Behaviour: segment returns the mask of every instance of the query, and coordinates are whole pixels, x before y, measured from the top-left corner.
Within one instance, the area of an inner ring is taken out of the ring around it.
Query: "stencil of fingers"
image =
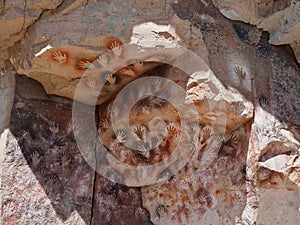
[[[151,149],[155,148],[160,145],[161,141],[161,140],[160,136],[156,133],[152,132],[149,137],[149,141],[150,143]]]
[[[111,110],[113,116],[116,117],[118,117],[120,111],[120,107],[118,105],[114,105],[112,108],[112,112]]]
[[[115,84],[116,80],[116,77],[111,73],[109,73],[105,75],[105,80],[109,82],[110,86],[111,85]]]
[[[122,152],[121,150],[119,160],[123,162],[128,159],[132,158],[132,156],[133,156],[131,151],[127,149],[122,149]]]
[[[234,71],[235,73],[238,77],[241,83],[246,77],[246,72],[244,72],[242,67],[238,67],[238,66],[234,68]]]
[[[209,148],[205,150],[201,157],[200,163],[195,167],[197,167],[202,171],[209,167],[217,157],[218,155],[218,149],[216,149],[208,147]]]
[[[144,126],[140,125],[133,127],[133,134],[137,141],[138,140],[143,140],[145,138],[146,128]]]
[[[105,130],[109,128],[110,124],[107,118],[103,118],[100,120],[100,124],[99,125],[100,131]]]
[[[73,130],[73,132],[78,134],[80,131],[81,130],[79,121],[75,119],[72,120],[74,121],[70,120],[69,123],[69,129]]]
[[[192,141],[195,147],[196,152],[198,153],[205,145],[206,144],[202,142],[203,138],[203,137],[200,136],[202,135],[196,134],[193,139],[193,141]]]
[[[54,121],[50,121],[52,122],[49,122],[49,130],[53,133],[58,133],[59,131],[59,126],[58,122]]]
[[[148,150],[147,149],[144,145],[140,145],[139,147],[138,145],[138,153],[147,159],[151,158],[150,157],[150,151]]]
[[[134,71],[128,68],[125,68],[121,70],[120,73],[124,75],[131,76],[135,76],[136,75]]]
[[[79,60],[77,67],[79,67],[81,69],[85,69],[94,68],[94,67],[93,63],[87,60],[83,59],[81,60]]]
[[[122,130],[123,131],[118,131],[116,139],[121,143],[127,142],[126,141],[126,136],[127,138],[126,132]]]
[[[121,145],[118,143],[112,143],[110,147],[110,150],[115,153],[119,153],[121,150]]]
[[[233,109],[234,113],[238,115],[242,115],[245,109],[245,105],[241,102],[237,102],[239,103],[234,103],[233,105]]]
[[[160,206],[156,207],[156,213],[158,218],[162,218],[162,217],[166,216],[167,212],[167,211],[164,205],[158,205]]]
[[[110,46],[110,48],[113,52],[116,57],[120,57],[120,56],[122,52],[122,48],[120,44],[118,42],[114,41]]]
[[[149,101],[144,100],[144,102],[143,100],[140,106],[140,111],[144,113],[150,113],[151,108],[148,102]]]
[[[28,70],[30,67],[30,61],[26,59],[24,59],[23,62],[23,69]]]
[[[266,97],[262,95],[259,97],[259,103],[261,107],[266,108],[268,105],[268,101]]]
[[[200,132],[200,130],[202,127],[202,125],[197,121],[195,121],[188,124],[188,125],[191,131],[194,132]]]
[[[204,127],[203,131],[202,129],[203,140],[206,140],[204,141],[208,140],[211,135],[211,131],[210,127]]]
[[[40,154],[36,152],[33,152],[31,155],[32,165],[33,169],[34,167],[35,169],[41,160]]]
[[[210,137],[209,141],[208,145],[209,143],[210,148],[219,148],[221,145],[223,141],[223,136],[219,135],[214,135]]]
[[[96,62],[97,60],[97,62],[100,66],[105,68],[108,67],[108,61],[109,59],[107,55],[101,55],[97,58]]]
[[[17,62],[16,58],[12,57],[11,56],[10,61],[12,64],[16,64]]]
[[[171,136],[175,136],[173,135],[178,136],[180,132],[180,130],[176,128],[178,127],[173,126],[175,125],[169,124],[167,127],[168,134]]]
[[[87,79],[87,83],[88,87],[93,89],[94,88],[97,86],[97,82],[96,78],[92,77],[91,77]]]
[[[53,59],[57,61],[61,64],[65,63],[67,59],[67,54],[60,51],[55,51],[57,52],[52,53],[52,55],[51,55]]]

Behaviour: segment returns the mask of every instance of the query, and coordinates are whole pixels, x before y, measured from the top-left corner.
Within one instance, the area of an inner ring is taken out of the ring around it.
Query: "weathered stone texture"
[[[0,116],[1,114],[0,121],[0,133],[2,133],[6,127],[7,128],[8,128],[10,119],[10,117],[12,106],[14,96],[15,84],[15,72],[13,71],[7,71],[3,68],[0,72],[0,103],[1,101],[0,110]]]
[[[59,0],[55,1],[39,0],[13,1],[0,1],[0,100],[0,104],[1,198],[1,223],[6,224],[171,224],[299,224],[300,157],[300,122],[299,17],[300,2],[288,0],[277,1],[267,0],[235,1],[223,0],[135,1]]]
[[[233,1],[213,0],[214,5],[219,9],[222,14],[228,18],[241,21],[255,25],[259,28],[269,32],[270,34],[269,42],[275,45],[290,44],[293,49],[297,59],[300,63],[299,47],[300,27],[300,1],[289,0],[275,1],[271,0],[261,1],[257,0],[245,1]]]

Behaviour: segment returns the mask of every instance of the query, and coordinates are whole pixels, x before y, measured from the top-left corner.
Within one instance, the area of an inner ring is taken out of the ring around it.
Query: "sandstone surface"
[[[56,0],[29,0],[23,1],[7,0],[0,2],[0,118],[1,220],[3,224],[211,224],[287,224],[296,225],[300,218],[299,208],[300,204],[300,55],[299,1],[285,0],[280,1],[264,0],[239,1],[219,0],[140,1]]]

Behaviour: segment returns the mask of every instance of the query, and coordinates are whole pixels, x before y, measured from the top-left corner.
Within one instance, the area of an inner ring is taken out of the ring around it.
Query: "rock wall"
[[[153,1],[41,0],[28,0],[24,1],[0,0],[0,98],[3,103],[0,107],[1,188],[1,223],[6,224],[212,224],[299,224],[300,188],[300,136],[299,1],[237,1],[205,0]]]
[[[289,44],[292,48],[299,63],[300,61],[299,49],[299,45],[300,7],[300,2],[296,0],[281,0],[277,1],[271,0],[264,0],[240,1],[236,2],[232,1],[213,0],[213,4],[218,8],[223,15],[230,19],[235,20],[241,21],[255,25],[261,30],[266,31],[270,33],[269,42],[270,44],[279,45]]]

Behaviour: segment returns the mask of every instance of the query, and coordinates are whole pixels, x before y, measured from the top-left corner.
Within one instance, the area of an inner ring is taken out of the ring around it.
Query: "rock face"
[[[0,107],[0,114],[2,115],[0,119],[0,131],[2,134],[3,130],[9,126],[10,117],[10,113],[12,106],[14,96],[15,82],[15,75],[14,71],[7,72],[6,70],[2,70],[0,76],[0,98],[2,103]]]
[[[96,174],[91,167],[92,160],[88,160],[89,164],[83,158],[95,159],[95,149],[89,148],[89,154],[82,155],[77,147],[72,126],[72,104],[70,100],[54,97],[48,97],[40,86],[36,83],[23,76],[18,76],[16,84],[16,94],[11,115],[10,130],[6,129],[3,133],[1,139],[1,150],[3,150],[1,187],[2,193],[2,224],[29,224],[33,223],[54,224],[109,224],[112,220],[114,224],[118,224],[122,215],[127,214],[123,219],[129,224],[150,224],[148,212],[142,207],[140,190],[136,188],[131,188],[114,183]],[[83,120],[87,115],[88,109],[82,105],[81,115]],[[95,138],[91,134],[89,139],[84,139],[89,143],[94,142]],[[107,211],[113,211],[114,215],[108,216]]]
[[[178,1],[107,1],[65,0],[55,1],[41,0],[20,2],[0,0],[0,98],[3,103],[0,107],[1,193],[1,222],[7,224],[216,224],[297,224],[300,219],[299,209],[300,165],[300,106],[299,33],[300,3],[296,1],[242,1],[206,0]],[[294,52],[286,46],[273,46],[289,44]]]
[[[42,100],[37,98],[41,97],[46,98],[45,94],[41,96],[32,94],[31,97],[16,91],[16,95],[11,115],[10,131],[6,129],[3,135],[2,185],[1,187],[3,196],[2,201],[2,220],[4,224],[36,223],[75,224],[84,224],[89,222],[91,213],[89,209],[92,205],[92,192],[93,188],[94,172],[82,158],[71,135],[71,130],[68,129],[68,123],[67,116],[70,112],[68,102],[64,101],[60,103],[46,99]],[[16,90],[21,90],[27,93],[34,89],[27,89],[26,86],[35,87],[35,90],[43,92],[26,80],[17,78],[17,85]],[[63,110],[66,117],[59,117],[57,113]],[[51,107],[51,113],[48,111]]]
[[[213,0],[214,5],[218,8],[223,15],[233,20],[243,21],[243,22],[252,24],[257,26],[257,28],[261,29],[270,33],[269,42],[270,44],[277,45],[289,44],[293,49],[298,62],[300,62],[300,53],[299,55],[300,47],[299,43],[300,41],[300,2],[292,0],[282,0],[278,1],[268,0],[262,0],[240,1],[233,3],[233,1]]]

